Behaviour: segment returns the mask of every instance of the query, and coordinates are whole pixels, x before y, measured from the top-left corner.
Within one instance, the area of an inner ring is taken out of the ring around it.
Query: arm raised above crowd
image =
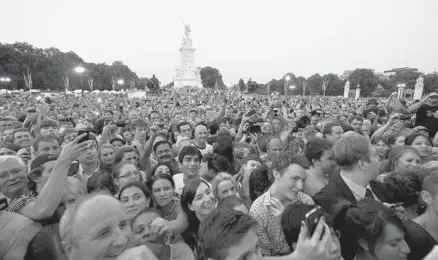
[[[80,154],[85,152],[92,143],[92,140],[87,141],[82,143],[78,143],[81,138],[85,137],[86,134],[82,134],[74,139],[73,141],[64,146],[47,181],[41,190],[37,198],[25,206],[23,208],[20,213],[28,218],[35,220],[41,220],[52,217],[55,211],[59,205],[63,194],[70,164],[81,155]]]

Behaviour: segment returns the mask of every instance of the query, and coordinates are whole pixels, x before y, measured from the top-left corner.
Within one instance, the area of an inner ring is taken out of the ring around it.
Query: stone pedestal
[[[413,98],[415,100],[421,100],[423,95],[424,88],[424,84],[423,82],[424,80],[422,76],[420,76],[417,80],[416,85],[415,83],[415,88]]]
[[[403,92],[404,94],[404,87],[402,86],[400,87],[398,87],[398,96],[397,94],[398,98],[398,99],[402,99],[404,95]]]
[[[185,24],[185,35],[182,41],[182,45],[180,49],[180,63],[176,70],[176,75],[174,78],[174,88],[187,87],[202,87],[200,76],[200,69],[196,66],[194,55],[195,49],[192,44],[192,40],[190,36],[190,26]]]
[[[350,83],[347,79],[347,81],[344,86],[344,98],[348,98],[349,97],[350,87]]]
[[[360,98],[360,94],[361,88],[360,90],[359,84],[356,89],[355,100],[358,100]]]

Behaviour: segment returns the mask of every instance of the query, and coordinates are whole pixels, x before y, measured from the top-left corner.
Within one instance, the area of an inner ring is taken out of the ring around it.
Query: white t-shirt
[[[185,184],[184,183],[184,177],[183,173],[174,174],[172,178],[175,184],[174,198],[175,197],[181,199],[182,192]],[[212,188],[210,183],[204,179],[205,178],[199,177],[203,180],[208,184],[210,188]]]
[[[201,152],[201,153],[204,157],[206,154],[213,153],[213,146],[209,144],[206,144],[206,147],[202,149],[197,146],[194,144],[191,145],[195,147]]]

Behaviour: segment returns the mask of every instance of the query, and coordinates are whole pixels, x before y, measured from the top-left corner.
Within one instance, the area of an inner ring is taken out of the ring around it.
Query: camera
[[[295,121],[296,125],[296,126],[293,130],[292,132],[298,132],[298,129],[301,129],[306,127],[311,124],[311,119],[309,117],[305,116],[304,116],[300,118]]]

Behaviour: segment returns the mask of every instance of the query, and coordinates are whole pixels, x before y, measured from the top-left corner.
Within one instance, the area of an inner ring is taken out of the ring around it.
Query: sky
[[[151,77],[153,73],[165,85],[175,77],[175,70],[180,61],[179,49],[184,31],[183,22],[191,25],[193,43],[195,48],[195,60],[198,66],[211,66],[219,69],[226,84],[237,83],[240,78],[257,80],[260,84],[275,78],[281,78],[288,72],[307,77],[315,73],[333,73],[340,74],[344,71],[359,68],[372,68],[378,73],[392,68],[408,66],[416,68],[425,73],[438,71],[438,0],[432,0],[306,0],[265,1],[257,0],[223,0],[219,1],[197,0],[79,0],[72,1],[58,0],[14,0],[2,2],[0,42],[9,43],[24,41],[41,48],[56,47],[63,51],[73,51],[88,62],[111,64],[115,60],[122,61],[141,77]]]

